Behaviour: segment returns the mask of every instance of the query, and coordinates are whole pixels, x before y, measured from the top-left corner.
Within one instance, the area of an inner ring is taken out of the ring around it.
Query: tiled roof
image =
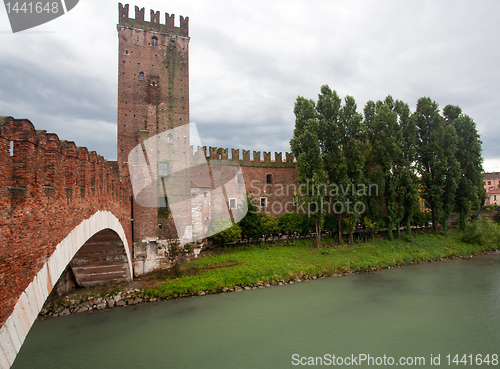
[[[499,179],[500,181],[500,172],[492,172],[488,173],[484,173],[484,179]]]

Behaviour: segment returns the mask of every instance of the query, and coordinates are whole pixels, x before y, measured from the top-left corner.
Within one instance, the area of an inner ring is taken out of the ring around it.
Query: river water
[[[124,307],[92,313],[83,313],[35,322],[14,364],[13,369],[30,368],[107,368],[293,368],[300,364],[322,364],[329,367],[333,362],[338,367],[386,367],[406,364],[421,367],[499,367],[500,343],[500,253],[475,257],[470,260],[457,259],[340,277],[333,277],[282,286]]]

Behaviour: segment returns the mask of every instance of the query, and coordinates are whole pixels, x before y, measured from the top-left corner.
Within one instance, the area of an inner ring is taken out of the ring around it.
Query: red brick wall
[[[120,221],[131,246],[130,202],[127,187],[122,184],[112,164],[107,163],[101,156],[82,147],[78,147],[72,142],[62,141],[54,134],[48,134],[44,131],[37,131],[28,119],[0,118],[0,324],[10,313],[20,294],[29,284],[59,243],[80,223],[98,211],[111,211]],[[10,155],[10,142],[14,144],[13,156]]]
[[[168,14],[165,15],[165,24],[160,23],[161,19],[159,12],[150,11],[151,23],[144,20],[144,8],[135,7],[135,19],[129,18],[129,6],[119,4],[119,22],[117,26],[119,43],[118,132],[118,162],[122,178],[128,178],[128,155],[133,148],[140,143],[139,134],[142,139],[154,136],[166,130],[189,123],[189,114],[188,27],[189,18],[180,17],[180,27],[174,27],[174,18]],[[134,202],[133,211],[134,242],[141,242],[147,238],[154,239],[158,236],[157,208],[142,207]],[[157,46],[153,46],[153,37],[157,37]]]
[[[298,191],[298,185],[294,184],[297,176],[297,172],[295,168],[277,168],[255,167],[242,167],[242,171],[245,182],[246,190],[254,197],[260,211],[273,216],[279,216],[289,212],[295,211],[295,207],[293,204],[293,199],[295,192],[295,186]],[[263,208],[260,207],[260,200],[261,196],[267,198],[267,207]],[[272,175],[272,184],[267,184],[267,175]]]
[[[271,160],[271,152],[264,152],[262,156],[260,151],[253,151],[253,158],[250,157],[250,151],[244,149],[240,159],[240,150],[234,149],[231,150],[231,157],[228,149],[210,147],[208,150],[207,161],[216,160],[231,160],[239,164],[241,168],[245,184],[246,191],[254,197],[259,210],[273,216],[279,216],[296,209],[293,205],[293,201],[295,190],[299,188],[295,182],[297,175],[293,155],[286,153],[275,153],[275,160]],[[267,207],[263,208],[260,207],[260,197],[267,197]],[[271,175],[271,184],[267,184],[267,175]],[[207,147],[202,147],[202,152],[207,154]]]

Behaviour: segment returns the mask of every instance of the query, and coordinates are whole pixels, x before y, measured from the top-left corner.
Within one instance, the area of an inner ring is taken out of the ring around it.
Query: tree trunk
[[[467,227],[466,226],[466,217],[465,213],[463,209],[461,209],[460,214],[460,230],[461,232],[465,232]]]
[[[400,227],[401,225],[399,220],[397,223],[397,229],[396,236],[398,240],[401,236],[400,231]]]
[[[321,243],[321,235],[320,222],[320,218],[316,218],[316,244],[317,248],[319,248]]]
[[[338,223],[338,244],[341,245],[342,243],[342,235],[341,222],[341,218],[340,214],[337,215]]]
[[[390,221],[388,222],[387,231],[387,236],[389,241],[392,241],[393,239],[393,232],[392,234],[393,229],[393,225],[392,221]]]
[[[411,236],[412,232],[411,234],[411,228],[410,217],[408,216],[406,220],[406,231],[408,236]]]
[[[448,229],[447,225],[448,217],[446,214],[443,214],[442,220],[441,222],[443,229],[443,234],[446,235],[448,234]]]
[[[432,213],[433,229],[434,233],[436,234],[438,233],[437,228],[436,210],[436,206],[434,204],[433,206]]]
[[[350,229],[349,236],[349,244],[352,245],[353,245],[353,232],[355,231],[351,230]]]

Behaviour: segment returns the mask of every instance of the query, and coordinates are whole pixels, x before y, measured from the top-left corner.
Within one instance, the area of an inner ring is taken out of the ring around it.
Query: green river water
[[[92,313],[82,313],[35,322],[12,368],[52,368],[107,368],[291,368],[303,366],[366,367],[412,366],[421,368],[438,367],[483,368],[500,366],[500,253],[475,257],[470,260],[457,259],[340,277],[333,277],[269,288],[190,298],[118,308]]]

